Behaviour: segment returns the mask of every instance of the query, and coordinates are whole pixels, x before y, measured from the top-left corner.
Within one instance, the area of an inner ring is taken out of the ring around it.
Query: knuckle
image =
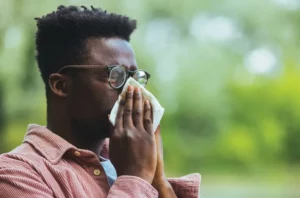
[[[151,110],[150,106],[147,105],[144,109],[145,109],[145,112],[147,112]]]
[[[130,129],[126,128],[124,129],[124,133],[126,136],[130,133]]]
[[[113,133],[112,138],[117,139],[121,138],[123,135],[123,130],[121,129],[115,129]]]
[[[134,138],[134,134],[131,129],[125,129],[124,133],[127,139],[129,140],[133,140]]]
[[[133,96],[132,92],[128,92],[126,95],[127,100],[128,99],[132,99],[133,97]]]
[[[144,120],[144,124],[152,124],[152,122],[150,118],[145,118]]]
[[[119,128],[117,128],[113,131],[116,132],[113,134],[121,134],[123,130]]]
[[[123,111],[124,116],[130,116],[132,114],[132,110],[128,108],[124,109],[124,113]]]
[[[116,119],[120,120],[123,116],[123,113],[118,113],[116,117]]]
[[[155,145],[153,138],[149,138],[151,137],[147,138],[147,141],[148,145],[153,146]]]
[[[140,100],[142,98],[140,93],[135,93],[135,99]]]
[[[125,99],[121,99],[120,101],[120,105],[123,106],[125,105],[126,101]]]
[[[141,109],[137,109],[134,111],[134,115],[137,116],[141,116],[142,114],[142,110]]]

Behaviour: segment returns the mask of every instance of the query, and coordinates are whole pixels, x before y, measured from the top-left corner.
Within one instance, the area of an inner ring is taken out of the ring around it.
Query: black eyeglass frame
[[[129,70],[124,67],[125,66],[119,65],[111,65],[109,66],[105,66],[104,70],[106,70],[107,74],[108,81],[110,86],[114,89],[118,89],[122,88],[125,83],[129,77],[133,77],[137,72],[141,71],[145,73],[147,78],[147,81],[145,85],[145,87],[148,81],[151,76],[147,71],[138,69],[134,71]],[[110,79],[110,73],[113,68],[117,67],[117,66],[121,67],[125,70],[126,74],[126,77],[123,83],[118,87],[113,87],[110,82],[109,77]],[[62,73],[63,70],[70,68],[77,68],[81,69],[90,68],[100,68],[98,67],[103,65],[68,65],[64,66],[55,73]]]

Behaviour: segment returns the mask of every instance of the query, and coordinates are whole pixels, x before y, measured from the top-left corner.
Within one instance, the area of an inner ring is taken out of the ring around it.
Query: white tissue
[[[113,107],[113,108],[111,111],[109,119],[113,126],[115,125],[115,122],[121,98],[122,95],[126,94],[127,88],[130,84],[131,85],[135,87],[139,87],[141,91],[143,98],[144,101],[148,99],[151,104],[153,112],[153,133],[156,130],[162,118],[164,112],[164,108],[163,108],[155,97],[147,90],[142,86],[134,79],[131,76],[126,82],[124,86],[121,94],[120,94],[118,99]]]

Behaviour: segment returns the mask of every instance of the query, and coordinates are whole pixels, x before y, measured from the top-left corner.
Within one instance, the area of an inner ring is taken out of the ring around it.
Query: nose
[[[135,65],[133,65],[128,68],[130,71],[134,71],[138,69],[139,68]]]
[[[134,71],[138,69],[138,66],[134,63],[130,62],[132,63],[126,63],[128,64],[124,63],[126,64],[121,64],[129,71]]]

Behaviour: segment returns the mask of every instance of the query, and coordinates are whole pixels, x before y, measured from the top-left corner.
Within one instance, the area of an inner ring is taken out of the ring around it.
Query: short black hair
[[[56,11],[53,12],[39,18],[34,18],[37,22],[36,43],[36,57],[39,69],[46,88],[46,93],[49,87],[48,83],[48,79],[51,74],[58,71],[63,65],[81,64],[87,56],[87,50],[85,46],[87,39],[92,38],[104,37],[105,38],[118,37],[128,41],[130,40],[130,36],[136,28],[136,20],[129,19],[128,17],[113,13],[109,13],[105,10],[98,8],[94,8],[93,6],[89,9],[84,6],[79,7],[77,6],[59,6]]]

